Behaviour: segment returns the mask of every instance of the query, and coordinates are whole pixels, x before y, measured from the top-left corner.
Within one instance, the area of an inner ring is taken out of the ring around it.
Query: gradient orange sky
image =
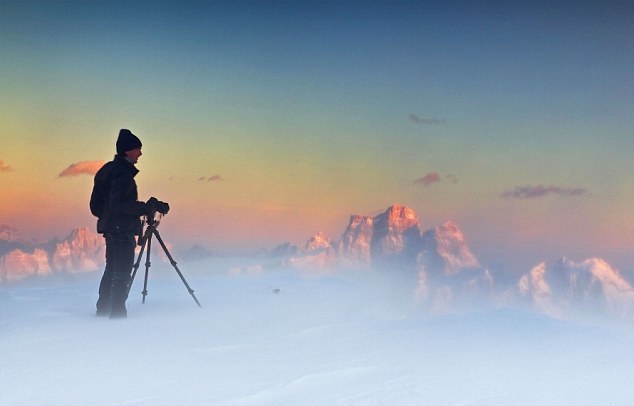
[[[468,3],[260,2],[227,3],[205,2],[4,2],[0,3],[0,183],[1,193],[0,220],[30,238],[64,237],[75,226],[95,224],[87,208],[93,174],[99,164],[112,158],[118,129],[130,128],[144,143],[137,181],[142,200],[154,196],[170,203],[172,210],[161,226],[165,239],[182,248],[198,242],[215,251],[253,250],[289,241],[300,245],[319,230],[338,240],[351,214],[377,214],[395,202],[414,208],[426,229],[452,219],[461,226],[474,253],[485,263],[527,267],[565,255],[577,260],[597,255],[625,271],[634,271],[634,165],[631,156],[634,151],[634,6],[630,3],[592,2],[555,4],[503,2]]]

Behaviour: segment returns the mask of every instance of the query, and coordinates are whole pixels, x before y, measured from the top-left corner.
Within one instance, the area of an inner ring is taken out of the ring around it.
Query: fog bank
[[[4,405],[261,405],[284,404],[321,405],[594,405],[598,404],[629,405],[634,401],[634,390],[631,385],[631,367],[634,363],[634,330],[623,324],[557,320],[521,309],[493,309],[433,316],[416,304],[411,291],[381,275],[356,272],[319,276],[296,273],[288,270],[265,270],[200,262],[181,267],[203,307],[198,308],[175,273],[164,267],[151,270],[146,304],[141,304],[142,279],[135,281],[128,303],[128,319],[111,321],[93,316],[99,273],[14,284],[0,287],[0,402]]]

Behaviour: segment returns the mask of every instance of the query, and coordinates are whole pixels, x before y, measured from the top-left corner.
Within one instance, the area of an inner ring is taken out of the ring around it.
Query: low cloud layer
[[[449,174],[442,176],[436,172],[430,172],[419,178],[414,181],[415,184],[421,185],[425,187],[438,183],[446,181],[452,184],[458,183],[457,177],[453,174]]]
[[[501,194],[501,198],[524,199],[528,199],[544,197],[550,195],[555,195],[563,197],[570,197],[583,196],[589,194],[585,188],[568,188],[550,185],[549,186],[541,185],[537,185],[535,186],[530,186],[516,187],[515,189],[507,191]]]
[[[197,180],[202,181],[212,182],[219,181],[223,180],[221,176],[219,175],[211,175],[213,176],[205,177],[206,176],[201,177]]]
[[[411,114],[408,116],[410,120],[416,123],[423,124],[433,125],[436,124],[441,124],[445,123],[445,119],[431,118],[427,118],[421,117],[416,114]]]
[[[434,172],[430,172],[428,173],[422,177],[415,180],[415,184],[420,184],[426,187],[433,184],[437,183],[441,181],[440,175],[438,173]]]
[[[93,175],[104,165],[104,161],[83,161],[74,163],[69,166],[60,173],[57,177],[71,177],[81,175]]]

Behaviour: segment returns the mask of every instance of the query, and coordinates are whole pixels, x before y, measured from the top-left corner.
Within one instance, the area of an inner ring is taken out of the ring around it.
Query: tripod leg
[[[141,259],[144,253],[149,237],[151,234],[151,230],[148,229],[142,238],[141,248],[136,261],[133,266],[133,270],[130,281],[127,288],[126,297],[128,296],[130,290],[135,278],[137,271],[140,266]]]
[[[173,258],[169,252],[160,235],[157,229],[153,229],[154,233],[158,241],[169,259],[171,264],[174,268],[179,276],[181,280],[196,303],[200,307],[202,307],[195,295],[193,289],[189,285],[185,279],[183,275],[179,269],[176,262]]]
[[[144,305],[148,290],[147,292],[147,287],[149,271],[151,264],[150,255],[151,257],[151,240],[152,234],[150,234],[146,240],[147,244],[146,261],[145,266],[145,270],[144,285],[142,293],[142,302]],[[147,230],[150,231],[150,229]]]

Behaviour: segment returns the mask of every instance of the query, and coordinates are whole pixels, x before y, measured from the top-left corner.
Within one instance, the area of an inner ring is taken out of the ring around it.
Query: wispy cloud
[[[432,125],[437,124],[441,124],[445,123],[445,119],[431,118],[427,118],[421,117],[416,114],[411,114],[408,116],[410,120],[416,123]]]
[[[570,197],[583,196],[589,194],[585,188],[568,188],[550,185],[549,186],[541,185],[537,185],[535,186],[530,186],[516,187],[515,189],[504,192],[500,195],[502,198],[523,199],[528,199],[544,197],[550,195],[555,195],[565,197]]]
[[[60,173],[57,177],[71,177],[80,175],[85,174],[89,175],[93,175],[104,165],[104,161],[83,161],[74,163],[69,166]]]
[[[216,181],[221,181],[224,179],[219,175],[211,175],[213,176],[206,177],[204,176],[199,178],[198,180],[201,181],[215,182]]]
[[[15,170],[10,166],[5,164],[3,160],[0,160],[0,173],[7,172],[11,172]]]
[[[420,178],[416,179],[414,183],[419,184],[420,184],[426,187],[433,184],[437,183],[441,181],[440,175],[438,173],[434,172],[430,172]]]

